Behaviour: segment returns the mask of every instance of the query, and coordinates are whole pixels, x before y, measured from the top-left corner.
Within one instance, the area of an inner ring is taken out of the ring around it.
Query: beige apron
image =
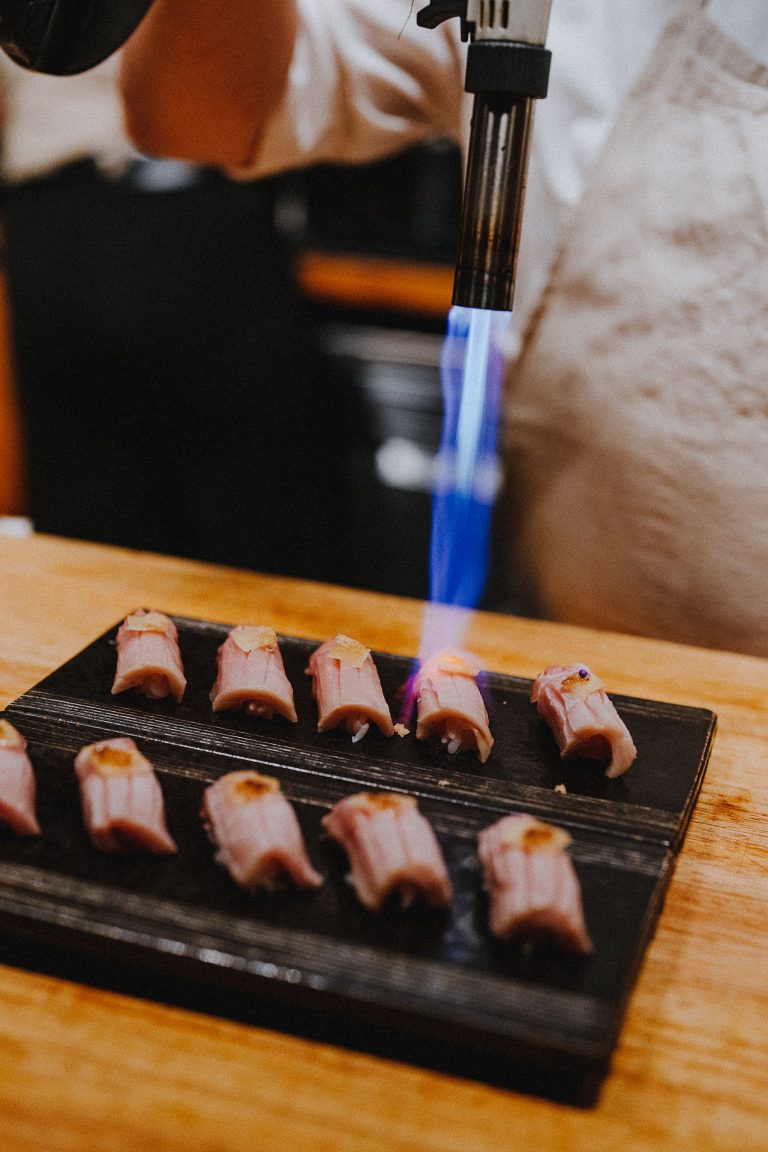
[[[571,225],[549,287],[509,383],[509,486],[515,537],[544,611],[561,620],[768,656],[768,72],[710,23],[696,0],[687,0],[666,30],[645,73],[628,99]]]

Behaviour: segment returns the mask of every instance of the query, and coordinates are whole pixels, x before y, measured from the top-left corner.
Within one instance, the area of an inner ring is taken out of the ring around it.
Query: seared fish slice
[[[568,666],[551,666],[537,677],[532,690],[531,701],[537,705],[538,712],[551,728],[563,758],[583,757],[609,761],[605,775],[612,779],[624,773],[636,759],[637,751],[628,730],[605,691],[604,683],[584,665],[576,664]]]
[[[318,733],[344,726],[351,733],[354,743],[362,738],[373,721],[386,736],[394,735],[394,726],[389,708],[384,697],[378,673],[370,651],[357,641],[339,633],[315,650],[310,657],[307,673],[312,676],[312,691],[318,707]]]
[[[392,894],[397,894],[404,908],[420,898],[434,908],[447,907],[452,897],[451,884],[439,845],[430,824],[419,811],[414,796],[363,792],[339,800],[323,819],[322,824],[331,837],[339,843],[348,855],[351,870],[348,878],[363,905],[373,911],[378,911]]]
[[[476,680],[479,669],[459,653],[445,652],[431,657],[423,663],[416,674],[417,720],[416,735],[418,739],[439,738],[450,753],[475,749],[481,762],[485,762],[490,755],[494,741],[490,731],[488,714]]]
[[[172,695],[176,703],[180,703],[186,687],[176,628],[172,620],[162,613],[140,610],[127,617],[118,630],[117,639],[117,666],[112,695],[133,689],[154,700]]]
[[[252,715],[272,719],[276,713],[296,724],[297,720],[292,686],[286,676],[276,634],[271,628],[263,626],[242,625],[232,629],[218,651],[218,674],[211,693],[213,711],[243,710]]]
[[[484,873],[484,884],[490,899],[490,929],[493,935],[505,940],[516,939],[529,943],[547,938],[568,952],[589,954],[594,950],[584,920],[580,883],[566,850],[571,838],[566,831],[522,814],[506,816],[480,833],[478,851]]]
[[[26,750],[26,740],[7,720],[0,720],[0,824],[7,826],[19,835],[35,835],[41,833],[35,814],[36,785],[32,765]]]
[[[75,760],[75,770],[79,780],[84,823],[94,846],[108,852],[119,852],[139,848],[156,854],[175,853],[177,848],[167,828],[162,792],[152,764],[141,753],[130,737],[116,737],[82,747]]]
[[[272,891],[285,879],[302,888],[314,888],[323,884],[323,878],[312,866],[307,855],[300,827],[294,809],[280,790],[279,782],[254,770],[242,770],[226,774],[206,789],[201,814],[211,839],[217,848],[216,861],[226,868],[235,883],[247,890],[266,889]]]

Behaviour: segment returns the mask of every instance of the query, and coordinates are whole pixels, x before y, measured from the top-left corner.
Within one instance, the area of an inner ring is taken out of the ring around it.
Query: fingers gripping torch
[[[464,188],[460,242],[454,281],[453,304],[466,307],[502,311],[512,310],[517,258],[522,222],[534,100],[546,97],[551,55],[544,47],[552,0],[433,0],[417,14],[418,25],[433,28],[451,17],[460,17],[462,40],[469,40],[465,88],[475,96]]]

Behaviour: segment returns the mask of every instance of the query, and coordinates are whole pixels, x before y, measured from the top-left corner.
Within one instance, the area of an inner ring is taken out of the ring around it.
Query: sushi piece
[[[310,657],[307,673],[313,677],[312,692],[318,707],[318,733],[344,726],[351,735],[353,742],[358,742],[367,732],[372,721],[386,737],[394,735],[394,726],[389,708],[384,697],[378,673],[370,651],[357,641],[339,633],[315,650]]]
[[[240,887],[252,891],[262,888],[271,891],[286,879],[301,888],[314,888],[323,884],[323,878],[312,866],[307,856],[301,831],[294,809],[280,790],[279,782],[254,770],[242,770],[226,774],[206,789],[201,814],[210,838],[217,848],[216,858]]]
[[[604,682],[584,665],[575,664],[568,666],[551,666],[538,676],[533,686],[531,701],[537,705],[538,713],[550,727],[560,750],[562,759],[581,757],[609,761],[605,775],[611,779],[622,775],[636,759],[637,751],[630,734],[605,691]]]
[[[580,883],[566,850],[571,838],[564,830],[522,814],[506,816],[479,834],[478,850],[490,903],[489,925],[492,934],[503,940],[516,939],[530,945],[546,938],[566,951],[587,955],[594,950],[584,920]]]
[[[84,824],[95,847],[113,853],[141,849],[156,854],[175,853],[177,849],[166,824],[162,792],[152,764],[143,756],[132,739],[127,737],[116,737],[85,746],[75,757],[75,770],[79,781]]]
[[[26,750],[26,740],[7,720],[0,720],[0,823],[21,835],[35,835],[41,833],[35,814],[35,803],[36,787],[33,768]]]
[[[285,673],[276,634],[270,627],[242,625],[232,629],[218,651],[218,674],[211,693],[213,711],[243,710],[250,715],[272,719],[277,713],[296,724],[297,718],[292,687]]]
[[[489,758],[494,741],[490,731],[488,714],[476,680],[480,669],[462,655],[452,652],[435,654],[423,663],[416,674],[414,688],[417,700],[417,739],[439,738],[451,754],[461,751],[476,750],[480,761],[484,763]]]
[[[393,894],[398,894],[402,907],[408,907],[418,898],[435,908],[445,908],[453,898],[451,884],[439,845],[430,824],[419,811],[414,797],[408,795],[362,792],[345,798],[335,804],[322,821],[324,829],[347,853],[351,869],[348,878],[362,904],[371,911],[378,911]]]
[[[153,700],[172,695],[177,705],[183,699],[186,683],[178,642],[177,630],[172,620],[160,612],[139,610],[126,618],[117,632],[117,666],[115,679],[111,690],[114,695],[132,688]]]

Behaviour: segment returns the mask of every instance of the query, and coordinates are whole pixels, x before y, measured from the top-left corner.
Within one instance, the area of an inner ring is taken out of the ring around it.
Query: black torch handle
[[[120,47],[135,29],[150,7],[152,0],[0,0],[0,47],[17,63],[30,70],[57,75],[66,75],[84,72],[104,60]]]

